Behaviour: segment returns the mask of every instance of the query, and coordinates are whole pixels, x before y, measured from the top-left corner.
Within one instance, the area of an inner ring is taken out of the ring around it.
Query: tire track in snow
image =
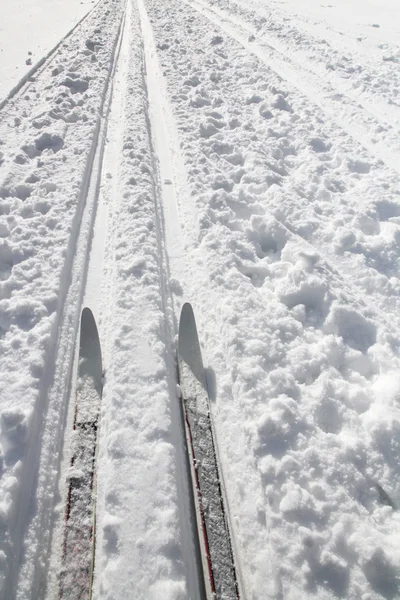
[[[258,31],[238,18],[233,17],[221,9],[198,0],[183,0],[187,4],[202,14],[240,44],[248,51],[253,54],[282,79],[288,82],[296,88],[332,120],[365,148],[373,155],[399,174],[400,170],[397,154],[400,150],[398,143],[398,136],[400,132],[395,131],[392,137],[393,147],[388,146],[387,141],[379,142],[371,136],[371,129],[375,131],[381,124],[381,115],[375,111],[373,105],[366,103],[360,106],[360,100],[347,95],[343,87],[339,90],[330,86],[329,82],[320,80],[320,77],[299,63],[295,64],[290,56],[286,55],[275,45],[270,40],[267,44],[254,41]],[[339,103],[331,98],[338,94],[347,98]],[[338,116],[338,106],[342,111],[342,116]],[[249,41],[249,36],[252,36],[253,41]],[[365,118],[363,111],[368,114]],[[389,124],[385,123],[386,129]]]

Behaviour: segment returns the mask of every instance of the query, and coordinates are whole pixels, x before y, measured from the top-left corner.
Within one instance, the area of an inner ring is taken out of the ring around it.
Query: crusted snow
[[[96,553],[93,598],[201,599],[200,573],[193,536],[190,494],[175,363],[177,320],[184,301],[192,302],[196,316],[211,399],[211,411],[242,596],[251,600],[333,598],[376,600],[400,596],[400,437],[400,160],[400,11],[396,0],[323,3],[309,0],[268,3],[261,0],[102,0],[0,109],[0,598],[54,598],[58,592],[74,407],[77,333],[82,303],[91,307],[98,323],[104,366],[104,383],[99,436]],[[85,13],[88,5],[50,42],[39,49],[44,54]],[[2,97],[18,82],[9,80]]]

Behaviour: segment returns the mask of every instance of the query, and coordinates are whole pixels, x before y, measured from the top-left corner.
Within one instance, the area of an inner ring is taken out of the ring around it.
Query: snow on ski
[[[100,343],[97,328],[93,314],[89,308],[83,308],[81,319],[80,341],[74,425],[73,446],[70,470],[68,474],[69,480],[63,555],[63,563],[60,580],[60,598],[65,598],[69,600],[90,598],[94,564],[94,527],[95,517],[94,486],[98,422],[102,390],[102,364]]]
[[[179,376],[186,427],[187,442],[189,451],[199,535],[207,597],[222,600],[232,600],[239,599],[239,592],[229,530],[221,487],[210,417],[206,378],[202,360],[195,319],[192,307],[189,303],[185,303],[182,309],[179,326],[178,351]]]

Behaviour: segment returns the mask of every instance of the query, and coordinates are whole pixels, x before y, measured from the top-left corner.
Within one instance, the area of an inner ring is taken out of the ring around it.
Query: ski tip
[[[94,315],[90,308],[84,307],[81,314],[80,331],[81,329],[81,340],[90,340],[93,344],[100,345],[98,330]]]
[[[96,323],[95,318],[92,311],[89,307],[85,307],[82,309],[81,316],[81,327],[86,326],[84,327],[88,327],[97,333],[97,327]]]
[[[193,374],[203,387],[207,390],[205,375],[200,346],[195,318],[191,303],[185,303],[182,308],[179,325],[178,346],[178,355],[179,361],[183,361],[189,368]]]
[[[84,307],[82,310],[82,318],[92,318],[94,322],[94,319],[95,321],[93,313],[89,307]]]
[[[182,307],[180,316],[179,325],[179,330],[178,339],[181,341],[183,337],[187,335],[188,328],[192,332],[194,328],[195,333],[197,338],[197,331],[195,319],[192,305],[187,301]]]
[[[102,359],[100,341],[96,322],[93,313],[90,308],[84,307],[81,314],[79,354],[80,362],[78,371],[80,376],[88,375],[92,377],[96,383],[96,387],[100,389],[102,385]]]
[[[181,312],[181,316],[180,321],[185,315],[192,316],[193,320],[194,318],[194,314],[192,305],[188,302],[185,302],[182,307]]]

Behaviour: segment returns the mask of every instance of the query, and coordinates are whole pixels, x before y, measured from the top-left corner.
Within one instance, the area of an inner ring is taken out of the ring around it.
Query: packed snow
[[[23,9],[23,28],[5,13],[0,32],[4,72],[0,124],[0,599],[49,599],[59,596],[73,428],[81,308],[91,307],[99,328],[104,372],[97,464],[94,599],[202,600],[202,575],[197,553],[180,395],[176,375],[176,339],[180,311],[185,301],[193,304],[206,368],[212,422],[241,595],[248,600],[348,599],[377,600],[400,597],[400,205],[400,7],[397,0],[270,1],[260,0],[101,0],[97,5],[38,0]],[[58,26],[46,36],[43,15]]]

